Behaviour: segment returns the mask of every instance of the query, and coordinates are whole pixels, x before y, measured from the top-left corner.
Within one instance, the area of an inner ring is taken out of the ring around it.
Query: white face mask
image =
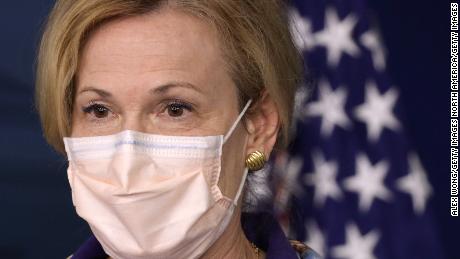
[[[92,231],[107,254],[116,259],[177,258],[196,258],[203,254],[221,235],[229,223],[245,182],[247,171],[246,167],[238,190],[234,199],[223,196],[217,184],[220,177],[221,167],[222,146],[234,130],[251,103],[250,99],[226,135],[197,137],[153,135],[128,130],[114,135],[96,137],[74,138],[64,138],[65,147],[69,161],[68,176],[72,192],[72,199],[78,215],[87,221]]]

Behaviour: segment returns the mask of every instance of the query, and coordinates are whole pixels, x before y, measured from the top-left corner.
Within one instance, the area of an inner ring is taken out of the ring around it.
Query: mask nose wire
[[[223,143],[225,143],[231,135],[241,119],[244,115],[247,110],[252,102],[252,99],[248,100],[248,101],[243,109],[233,124],[229,130],[225,135],[223,139]]]

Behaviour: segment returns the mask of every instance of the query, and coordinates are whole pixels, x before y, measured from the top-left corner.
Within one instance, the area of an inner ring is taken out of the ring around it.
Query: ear
[[[280,125],[279,113],[275,103],[268,93],[265,90],[259,101],[255,105],[251,112],[246,119],[246,125],[248,133],[248,139],[246,151],[246,155],[247,155],[255,151],[262,151],[265,155],[266,159],[268,159],[276,142]]]

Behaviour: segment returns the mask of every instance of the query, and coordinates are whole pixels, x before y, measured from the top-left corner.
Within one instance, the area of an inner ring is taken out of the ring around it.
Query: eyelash
[[[168,115],[170,115],[169,112],[172,107],[178,108],[183,110],[187,110],[188,112],[192,112],[193,110],[193,108],[191,104],[177,99],[172,99],[174,100],[167,100],[166,104],[162,110],[161,109],[161,114],[165,113],[163,112],[168,112]],[[174,119],[183,119],[178,117],[181,117],[183,116],[177,116],[177,117],[173,116],[168,116]]]
[[[92,118],[91,119],[92,121],[101,122],[108,119],[107,117],[98,117],[94,114],[97,110],[98,109],[103,109],[105,113],[106,112],[111,112],[111,109],[104,105],[95,101],[90,101],[87,106],[82,107],[82,110],[84,114],[92,115],[91,116]]]
[[[179,108],[180,109],[186,110],[191,113],[194,109],[192,104],[176,99],[172,99],[174,100],[166,100],[166,104],[164,106],[161,110],[161,114],[165,113],[163,112],[168,112],[169,117],[176,120],[181,119],[183,119],[178,117],[182,117],[182,113],[178,116],[171,116],[168,109],[171,109],[171,107]],[[93,119],[99,121],[100,121],[108,118],[105,117],[101,118],[102,117],[97,117],[94,113],[99,109],[103,109],[105,113],[106,112],[111,112],[111,109],[105,106],[104,104],[98,103],[95,101],[90,101],[88,105],[82,107],[82,111],[86,114],[91,114],[93,113]]]

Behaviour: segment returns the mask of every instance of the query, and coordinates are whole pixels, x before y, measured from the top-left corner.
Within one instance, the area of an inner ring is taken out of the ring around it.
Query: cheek
[[[70,128],[71,128],[70,132],[70,136],[73,137],[77,137],[82,135],[81,132],[82,127],[81,126],[81,122],[79,122],[76,110],[76,105],[74,104],[72,108],[72,113],[70,117]]]
[[[80,118],[77,117],[79,116],[73,115],[72,114],[71,129],[70,136],[73,137],[82,137],[91,136],[88,127],[85,127],[84,124]]]
[[[100,136],[113,134],[119,131],[119,126],[116,122],[106,123],[89,123],[87,119],[81,109],[83,109],[79,105],[75,104],[72,110],[71,123],[70,121],[71,126],[70,137],[81,137]]]

